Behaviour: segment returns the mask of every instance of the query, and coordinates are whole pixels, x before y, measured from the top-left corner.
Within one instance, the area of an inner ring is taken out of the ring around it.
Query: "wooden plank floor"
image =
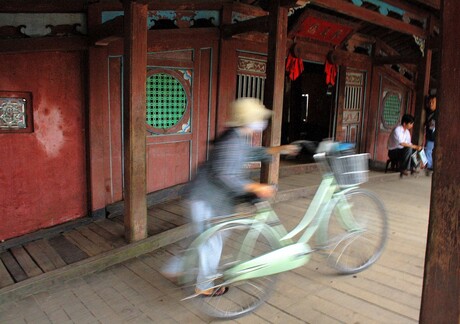
[[[6,249],[0,253],[0,289],[14,284],[75,263],[127,245],[124,238],[124,228],[122,216],[117,218],[99,220],[88,224],[82,225],[54,236],[40,239]],[[153,236],[189,222],[181,201],[177,200],[157,205],[148,212],[148,235]]]
[[[50,237],[40,238],[27,243],[0,250],[0,289],[14,284],[87,259],[126,245],[124,237],[123,215],[114,218],[100,220],[71,229]],[[182,200],[174,200],[156,205],[148,210],[148,232],[149,238],[156,235],[189,223],[188,208]],[[281,190],[292,189],[307,185],[298,183],[292,175],[290,180],[281,186]],[[307,184],[319,182],[319,175],[312,173],[312,179],[305,177],[309,180]]]
[[[431,182],[431,178],[423,176],[399,179],[397,174],[390,174],[384,177],[376,177],[365,185],[377,193],[385,203],[390,219],[390,233],[389,242],[383,255],[375,265],[360,273],[349,276],[338,276],[328,268],[320,255],[314,254],[310,262],[303,267],[281,274],[281,279],[273,296],[261,307],[251,314],[233,322],[242,323],[417,323],[420,306]],[[117,323],[209,323],[210,321],[187,303],[180,301],[182,295],[179,288],[160,275],[159,271],[168,258],[187,245],[184,240],[142,254],[107,268],[83,276],[79,275],[70,280],[60,280],[46,287],[46,291],[36,292],[30,296],[15,300],[5,299],[0,305],[0,322],[11,323],[61,323],[65,322],[82,323],[112,322]],[[72,256],[79,257],[107,249],[107,244],[124,249],[123,227],[119,219],[97,222],[76,230],[76,234],[65,234],[52,238],[40,240],[0,254],[0,282],[4,285],[12,285],[14,278],[2,275],[10,270],[7,266],[18,269],[17,277],[37,272],[37,268],[30,264],[30,260],[41,259],[37,266],[42,272],[69,263]],[[292,228],[303,214],[310,198],[304,197],[276,203],[274,207],[287,229]],[[179,201],[149,211],[149,216],[156,220],[157,213],[164,221],[162,228],[175,224],[180,227],[181,218],[176,216],[188,211]],[[299,184],[309,183],[317,174],[284,177],[281,185],[293,188]],[[90,248],[83,238],[98,241],[101,246]],[[72,247],[80,249],[80,255],[65,252]],[[153,227],[148,232],[162,231]],[[46,272],[35,277],[45,276]]]
[[[402,181],[396,176],[391,175],[383,181],[377,180],[363,186],[377,193],[385,204],[389,217],[389,241],[383,254],[376,264],[358,274],[347,276],[340,276],[330,269],[321,255],[315,253],[307,265],[282,274],[276,291],[266,304],[252,314],[236,321],[238,323],[396,323],[418,323],[421,298],[431,184],[431,178],[423,176],[406,178]],[[303,215],[311,199],[307,197],[276,203],[274,208],[287,229],[292,229]],[[140,260],[146,262],[156,271],[160,272],[163,263],[186,246],[179,242],[148,254]]]

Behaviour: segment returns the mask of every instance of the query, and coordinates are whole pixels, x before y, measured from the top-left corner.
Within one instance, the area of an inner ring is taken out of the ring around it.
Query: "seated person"
[[[416,164],[412,161],[411,156],[413,154],[413,150],[421,150],[423,147],[416,145],[412,144],[411,139],[411,135],[410,131],[413,127],[414,121],[414,116],[407,114],[402,116],[401,124],[393,129],[388,140],[388,155],[390,159],[398,161],[400,176],[407,175],[409,174],[409,171],[416,172]]]

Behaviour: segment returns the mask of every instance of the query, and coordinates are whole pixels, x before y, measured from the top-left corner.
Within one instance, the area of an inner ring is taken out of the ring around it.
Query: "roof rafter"
[[[413,3],[421,4],[434,8],[438,10],[440,9],[440,4],[441,0],[407,0]]]
[[[421,57],[411,56],[402,56],[398,55],[396,56],[386,56],[374,57],[373,61],[376,65],[401,64],[417,64],[421,61]]]

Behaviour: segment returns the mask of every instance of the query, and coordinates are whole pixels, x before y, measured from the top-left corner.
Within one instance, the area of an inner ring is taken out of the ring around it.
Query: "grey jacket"
[[[230,128],[219,138],[215,142],[210,154],[209,158],[198,170],[196,177],[190,184],[189,189],[189,198],[193,200],[199,200],[207,202],[212,208],[217,217],[233,213],[236,198],[247,193],[244,189],[245,185],[251,182],[248,175],[249,170],[244,166],[248,162],[260,161],[267,162],[271,162],[271,157],[264,147],[253,147],[248,145],[246,137],[239,132],[238,128]]]

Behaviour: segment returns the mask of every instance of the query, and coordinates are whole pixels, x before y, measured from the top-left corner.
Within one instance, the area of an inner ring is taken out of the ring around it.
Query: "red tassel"
[[[297,79],[303,71],[304,70],[303,61],[302,59],[294,57],[290,52],[289,54],[286,63],[286,72],[288,72],[289,77],[292,81],[293,80]]]
[[[336,77],[337,73],[337,66],[336,64],[332,64],[327,60],[326,59],[325,66],[326,80],[326,84],[329,85],[329,84],[334,86],[335,84]]]

